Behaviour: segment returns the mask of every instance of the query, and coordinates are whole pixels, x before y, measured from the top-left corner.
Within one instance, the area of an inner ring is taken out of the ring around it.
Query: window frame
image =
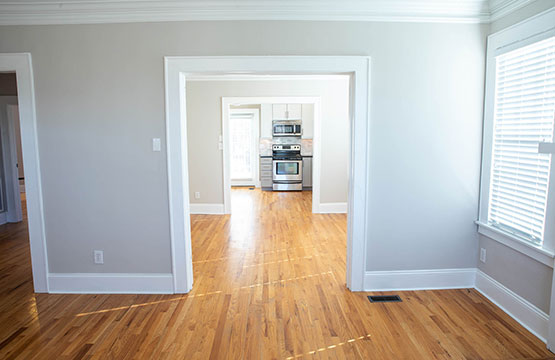
[[[508,52],[551,37],[555,36],[555,8],[546,11],[517,24],[495,33],[489,36],[487,44],[485,90],[484,99],[484,114],[482,150],[482,161],[479,210],[477,224],[479,233],[487,237],[502,243],[553,268],[553,260],[555,256],[555,159],[552,159],[548,191],[550,195],[547,200],[544,236],[541,246],[536,245],[510,233],[488,224],[488,214],[492,164],[496,79],[496,57]]]

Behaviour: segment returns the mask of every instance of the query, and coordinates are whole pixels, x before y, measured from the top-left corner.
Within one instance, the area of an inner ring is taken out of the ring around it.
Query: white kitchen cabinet
[[[302,104],[302,139],[313,139],[314,127],[314,104]]]
[[[273,104],[272,107],[272,118],[275,120],[280,120],[287,119],[287,104]]]
[[[302,119],[302,104],[288,104],[287,107],[287,118],[291,120],[298,120]]]
[[[272,114],[273,116],[273,120],[302,120],[302,104],[273,104]]]

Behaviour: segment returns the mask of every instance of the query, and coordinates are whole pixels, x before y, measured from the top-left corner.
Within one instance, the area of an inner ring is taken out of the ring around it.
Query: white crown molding
[[[236,1],[226,0],[183,1],[169,0],[84,0],[62,1],[15,1],[0,1],[0,25],[82,24],[203,20],[290,20],[323,21],[383,21],[416,22],[479,23],[486,23],[490,21],[489,0],[323,0],[319,1],[309,0],[240,0]]]
[[[536,0],[489,0],[490,18],[490,23],[497,20],[523,7],[535,1]]]

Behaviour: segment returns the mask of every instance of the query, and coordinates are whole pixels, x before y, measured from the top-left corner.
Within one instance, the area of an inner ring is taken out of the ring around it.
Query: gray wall
[[[350,140],[349,123],[349,79],[333,80],[295,80],[253,81],[187,81],[187,102],[190,199],[191,203],[212,203],[223,204],[223,183],[222,152],[218,148],[218,138],[221,133],[221,97],[272,96],[320,96],[322,109],[321,126],[321,186],[320,203],[347,202]],[[201,192],[201,199],[195,199],[193,194],[197,191]]]
[[[480,236],[480,247],[487,250],[487,263],[478,262],[478,268],[530,302],[545,312],[549,313],[553,273],[553,269],[529,257],[485,236]],[[529,5],[491,24],[491,33],[499,31],[551,7],[555,6],[555,0],[537,0]]]
[[[168,196],[165,152],[151,152],[151,137],[165,138],[163,55],[372,55],[371,102],[370,193],[368,269],[375,270],[476,267],[478,241],[472,221],[476,218],[483,94],[485,37],[490,26],[473,24],[326,22],[231,22],[221,21],[49,26],[8,26],[0,28],[0,52],[30,52],[33,57],[38,125],[38,135],[44,196],[45,222],[50,272],[170,272]],[[92,259],[92,249],[104,249],[105,265],[94,266]]]

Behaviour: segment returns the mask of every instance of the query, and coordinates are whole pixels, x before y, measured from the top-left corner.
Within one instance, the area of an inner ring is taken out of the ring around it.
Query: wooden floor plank
[[[296,359],[305,358],[328,359],[488,359],[555,360],[543,343],[473,289],[400,292],[403,303],[370,304],[365,293],[351,293],[345,286],[346,219],[345,214],[311,214],[311,192],[289,193],[264,192],[242,188],[232,190],[232,215],[192,215],[191,220],[195,286],[189,295],[53,295],[33,294],[26,218],[22,223],[0,225],[0,359]]]

